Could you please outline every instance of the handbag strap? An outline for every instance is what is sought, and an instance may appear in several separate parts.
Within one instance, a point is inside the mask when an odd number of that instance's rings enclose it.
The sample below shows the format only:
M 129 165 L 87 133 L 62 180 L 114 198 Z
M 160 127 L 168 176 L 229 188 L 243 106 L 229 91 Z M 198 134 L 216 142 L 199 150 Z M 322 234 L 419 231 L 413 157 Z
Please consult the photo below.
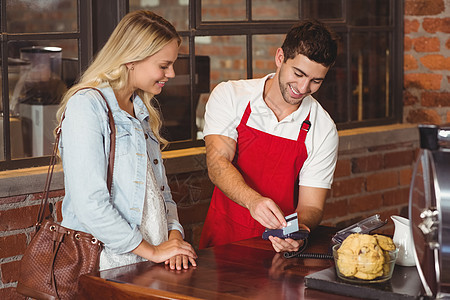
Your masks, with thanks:
M 65 110 L 62 115 L 61 120 L 56 130 L 56 135 L 47 175 L 46 181 L 36 223 L 38 229 L 42 223 L 44 219 L 45 213 L 45 208 L 48 203 L 49 194 L 50 190 L 50 185 L 53 173 L 57 158 L 57 154 L 61 131 L 62 123 L 65 117 Z M 115 146 L 116 134 L 115 125 L 111 109 L 103 93 L 99 89 L 92 87 L 85 87 L 77 90 L 74 94 L 81 90 L 86 89 L 92 89 L 97 91 L 101 95 L 105 102 L 108 110 L 108 115 L 110 130 L 110 149 L 108 161 L 107 178 L 107 185 L 109 193 L 111 194 L 112 181 L 114 165 L 115 151 Z

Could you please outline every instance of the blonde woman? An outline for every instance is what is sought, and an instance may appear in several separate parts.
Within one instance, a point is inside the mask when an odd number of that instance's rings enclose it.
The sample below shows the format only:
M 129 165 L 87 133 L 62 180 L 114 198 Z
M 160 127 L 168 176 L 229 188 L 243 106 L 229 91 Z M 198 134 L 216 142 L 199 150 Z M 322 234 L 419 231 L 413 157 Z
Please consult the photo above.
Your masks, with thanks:
M 88 232 L 103 242 L 105 246 L 100 256 L 100 270 L 111 268 L 147 260 L 158 263 L 164 262 L 172 269 L 187 269 L 190 264 L 195 266 L 196 253 L 190 244 L 183 241 L 184 231 L 178 219 L 176 203 L 172 199 L 160 153 L 160 144 L 168 143 L 159 135 L 161 124 L 158 112 L 152 105 L 153 96 L 159 94 L 167 81 L 175 76 L 173 65 L 177 57 L 181 40 L 175 29 L 168 21 L 149 11 L 136 11 L 128 14 L 122 19 L 103 48 L 78 82 L 67 93 L 63 99 L 58 114 L 58 118 L 65 114 L 59 148 L 64 170 L 65 196 L 62 207 L 63 226 L 77 230 Z M 111 197 L 106 184 L 108 159 L 110 144 L 108 116 L 106 104 L 98 91 L 85 87 L 95 87 L 103 93 L 111 109 L 116 128 L 116 148 Z

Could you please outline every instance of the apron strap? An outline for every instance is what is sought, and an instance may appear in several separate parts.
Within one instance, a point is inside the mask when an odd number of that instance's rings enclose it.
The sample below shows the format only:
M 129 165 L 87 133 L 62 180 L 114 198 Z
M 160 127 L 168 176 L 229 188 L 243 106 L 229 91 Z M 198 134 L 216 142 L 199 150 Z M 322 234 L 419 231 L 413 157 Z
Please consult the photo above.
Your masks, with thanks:
M 311 122 L 309 120 L 310 116 L 310 112 L 309 112 L 307 117 L 306 118 L 303 122 L 300 129 L 299 135 L 297 141 L 305 143 L 306 136 L 311 126 Z
M 249 118 L 251 112 L 250 101 L 249 102 L 245 110 L 241 120 L 240 124 L 246 125 L 247 122 Z

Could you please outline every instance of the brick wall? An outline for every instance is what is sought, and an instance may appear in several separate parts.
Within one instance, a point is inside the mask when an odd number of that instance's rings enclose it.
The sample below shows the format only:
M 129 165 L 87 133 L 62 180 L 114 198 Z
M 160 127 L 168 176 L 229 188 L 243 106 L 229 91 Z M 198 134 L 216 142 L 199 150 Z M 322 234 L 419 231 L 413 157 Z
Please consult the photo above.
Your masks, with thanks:
M 404 121 L 410 123 L 429 123 L 440 124 L 450 122 L 450 23 L 450 0 L 405 0 L 404 32 L 405 30 L 404 46 Z
M 409 189 L 414 165 L 416 160 L 418 144 L 417 135 L 412 135 L 405 141 L 399 141 L 395 138 L 389 141 L 368 145 L 363 145 L 347 150 L 340 147 L 333 185 L 326 202 L 322 224 L 343 228 L 375 214 L 380 214 L 382 220 L 388 220 L 388 222 L 379 232 L 393 234 L 393 222 L 388 218 L 392 215 L 408 216 Z M 344 138 L 357 139 L 357 136 L 346 137 L 340 136 L 341 142 Z M 411 127 L 411 131 L 416 130 L 415 126 Z M 379 135 L 386 135 L 382 131 Z
M 0 295 L 0 299 L 25 299 L 17 294 L 15 290 L 20 264 L 20 260 L 25 250 L 27 245 L 30 241 L 33 233 L 33 226 L 36 220 L 42 193 L 21 195 L 10 197 L 0 198 Z M 64 193 L 63 189 L 56 191 L 52 191 L 50 195 L 50 203 L 59 207 Z M 61 221 L 61 214 L 54 211 L 53 215 L 56 220 Z

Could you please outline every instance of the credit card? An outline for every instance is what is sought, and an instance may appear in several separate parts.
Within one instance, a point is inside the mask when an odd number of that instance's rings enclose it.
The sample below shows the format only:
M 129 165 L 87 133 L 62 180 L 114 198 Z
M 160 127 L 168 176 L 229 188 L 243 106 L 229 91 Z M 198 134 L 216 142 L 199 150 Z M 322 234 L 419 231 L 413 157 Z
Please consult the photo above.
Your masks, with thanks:
M 286 235 L 295 232 L 299 230 L 298 223 L 298 217 L 296 212 L 284 218 L 286 219 L 287 224 L 283 229 L 283 234 Z
M 291 238 L 297 240 L 305 239 L 309 236 L 309 231 L 303 229 L 299 231 L 298 224 L 298 219 L 297 212 L 285 217 L 287 224 L 288 225 L 281 229 L 270 229 L 266 228 L 261 237 L 266 240 L 271 236 L 277 237 L 285 239 L 286 238 Z

